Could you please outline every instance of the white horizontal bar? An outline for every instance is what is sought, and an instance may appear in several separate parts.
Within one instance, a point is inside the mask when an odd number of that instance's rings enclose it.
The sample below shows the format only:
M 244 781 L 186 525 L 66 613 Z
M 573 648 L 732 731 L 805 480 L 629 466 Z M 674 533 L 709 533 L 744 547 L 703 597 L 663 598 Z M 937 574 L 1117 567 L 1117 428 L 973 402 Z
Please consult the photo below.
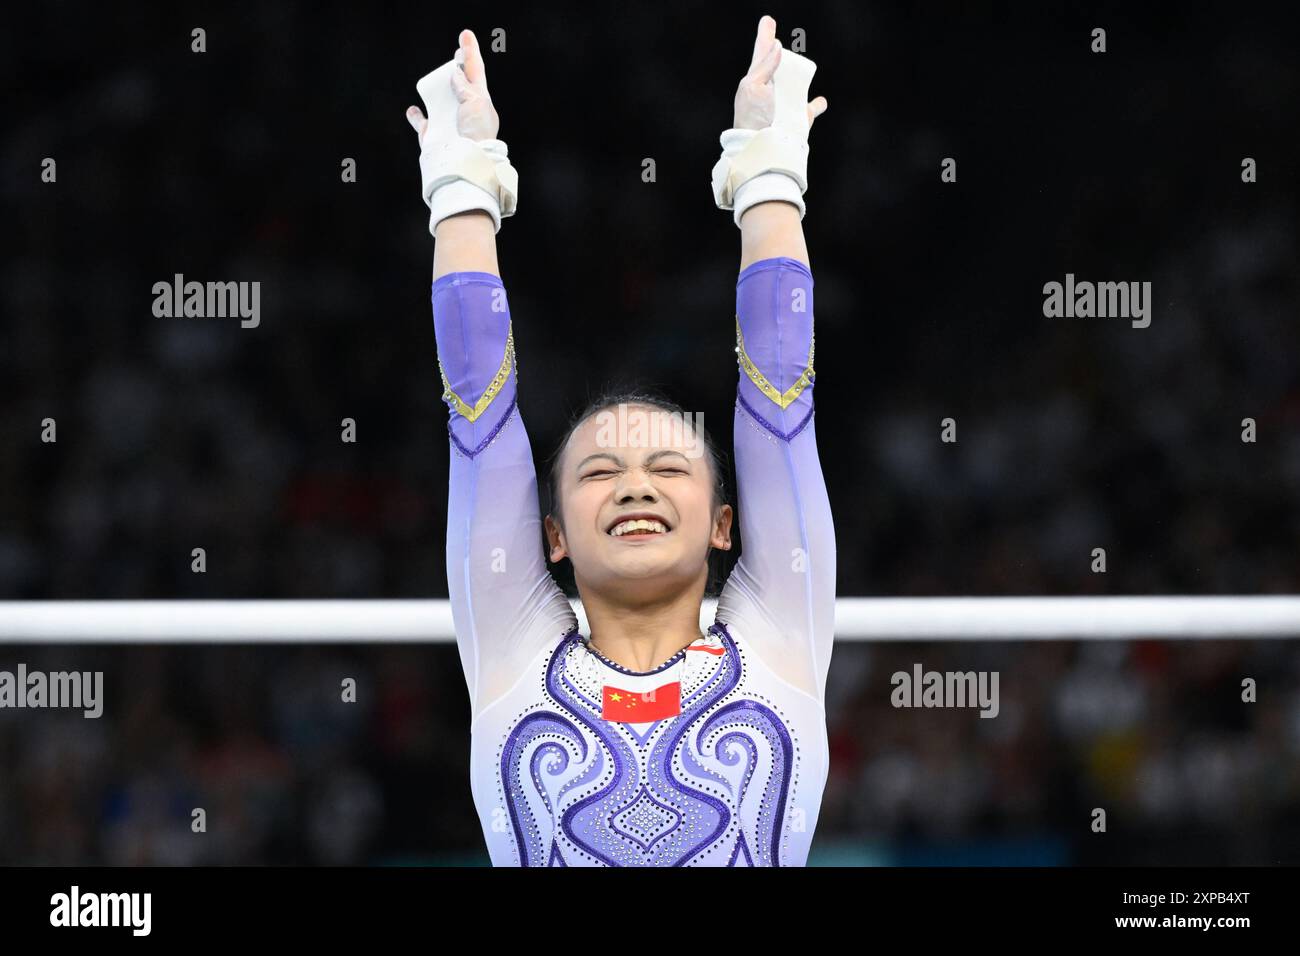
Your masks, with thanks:
M 1130 597 L 1010 597 L 840 598 L 836 608 L 837 641 L 1122 639 L 1139 638 L 1300 638 L 1300 596 L 1139 596 Z M 454 637 L 451 607 L 447 600 L 237 600 L 0 602 L 0 643 L 351 643 L 452 642 Z M 709 599 L 702 608 L 701 626 L 712 624 L 717 602 Z M 580 603 L 573 602 L 584 634 L 588 626 Z

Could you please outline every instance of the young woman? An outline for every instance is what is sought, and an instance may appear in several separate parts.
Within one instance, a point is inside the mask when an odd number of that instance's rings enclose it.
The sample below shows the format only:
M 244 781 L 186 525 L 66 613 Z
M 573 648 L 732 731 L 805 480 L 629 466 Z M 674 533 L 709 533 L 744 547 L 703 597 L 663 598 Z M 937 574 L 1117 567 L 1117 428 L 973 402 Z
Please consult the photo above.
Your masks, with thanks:
M 447 186 L 445 142 L 433 148 L 424 116 L 413 106 L 407 115 L 418 134 L 435 246 L 432 299 L 437 348 L 450 417 L 450 484 L 446 562 L 457 640 L 472 705 L 471 785 L 493 864 L 535 866 L 788 866 L 806 863 L 829 764 L 823 693 L 832 648 L 835 589 L 835 538 L 813 427 L 813 283 L 801 225 L 803 184 L 785 173 L 754 167 L 754 182 L 725 192 L 742 234 L 736 322 L 739 381 L 733 429 L 743 551 L 722 592 L 715 623 L 702 634 L 699 627 L 711 549 L 730 549 L 733 510 L 723 497 L 720 464 L 706 433 L 672 404 L 638 396 L 600 400 L 579 416 L 556 455 L 551 475 L 553 509 L 543 523 L 551 561 L 570 560 L 591 633 L 586 636 L 546 564 L 531 446 L 517 404 L 512 319 L 498 270 L 494 235 L 514 196 L 481 166 Z M 475 36 L 463 30 L 451 82 L 457 99 L 455 141 L 473 140 L 512 183 Z M 771 17 L 761 19 L 750 69 L 736 94 L 735 127 L 722 136 L 733 157 L 778 112 L 773 80 L 782 52 Z M 807 127 L 827 106 L 822 96 L 803 109 L 806 81 L 799 99 L 805 156 Z M 455 203 L 448 190 L 469 187 Z

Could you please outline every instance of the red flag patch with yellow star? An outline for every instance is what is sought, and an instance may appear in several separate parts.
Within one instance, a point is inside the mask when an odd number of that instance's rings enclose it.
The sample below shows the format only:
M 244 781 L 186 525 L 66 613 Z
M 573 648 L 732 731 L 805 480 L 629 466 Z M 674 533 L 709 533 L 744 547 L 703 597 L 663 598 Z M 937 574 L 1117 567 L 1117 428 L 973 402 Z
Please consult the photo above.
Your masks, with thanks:
M 602 718 L 606 720 L 635 723 L 655 721 L 680 714 L 680 681 L 674 681 L 648 691 L 632 691 L 608 685 L 603 686 Z

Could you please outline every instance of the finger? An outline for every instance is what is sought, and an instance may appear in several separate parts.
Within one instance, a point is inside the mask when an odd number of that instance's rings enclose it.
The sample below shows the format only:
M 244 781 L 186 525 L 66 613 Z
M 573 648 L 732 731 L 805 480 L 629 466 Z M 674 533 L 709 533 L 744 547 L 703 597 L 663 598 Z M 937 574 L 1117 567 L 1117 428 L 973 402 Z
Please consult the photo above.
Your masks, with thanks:
M 828 102 L 824 96 L 819 96 L 809 103 L 808 108 L 809 123 L 810 127 L 813 121 L 828 109 Z
M 418 106 L 411 105 L 406 112 L 406 117 L 413 129 L 417 132 L 417 136 L 422 139 L 424 132 L 427 127 L 427 120 Z
M 764 84 L 771 81 L 779 63 L 782 48 L 779 40 L 775 40 L 766 57 L 761 61 L 752 77 L 753 81 L 760 84 Z
M 473 85 L 486 88 L 486 70 L 477 39 L 471 30 L 465 29 L 460 36 L 460 51 L 463 55 L 462 61 L 466 77 Z
M 765 15 L 759 21 L 754 48 L 751 59 L 750 72 L 759 63 L 768 52 L 774 38 L 776 25 L 775 21 L 771 16 Z

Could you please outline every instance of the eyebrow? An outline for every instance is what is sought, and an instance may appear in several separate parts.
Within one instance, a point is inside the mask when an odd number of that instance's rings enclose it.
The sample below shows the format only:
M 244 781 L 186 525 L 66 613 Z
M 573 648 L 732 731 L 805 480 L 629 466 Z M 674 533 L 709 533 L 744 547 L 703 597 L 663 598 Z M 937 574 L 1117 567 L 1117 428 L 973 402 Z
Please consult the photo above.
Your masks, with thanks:
M 591 461 L 598 459 L 609 459 L 620 467 L 624 467 L 625 463 L 622 458 L 611 453 L 596 453 L 585 458 L 576 466 L 575 470 L 580 470 Z M 669 455 L 676 455 L 684 460 L 688 460 L 685 455 L 678 451 L 670 449 L 662 449 L 651 454 L 644 460 L 647 465 L 651 464 L 660 458 Z

